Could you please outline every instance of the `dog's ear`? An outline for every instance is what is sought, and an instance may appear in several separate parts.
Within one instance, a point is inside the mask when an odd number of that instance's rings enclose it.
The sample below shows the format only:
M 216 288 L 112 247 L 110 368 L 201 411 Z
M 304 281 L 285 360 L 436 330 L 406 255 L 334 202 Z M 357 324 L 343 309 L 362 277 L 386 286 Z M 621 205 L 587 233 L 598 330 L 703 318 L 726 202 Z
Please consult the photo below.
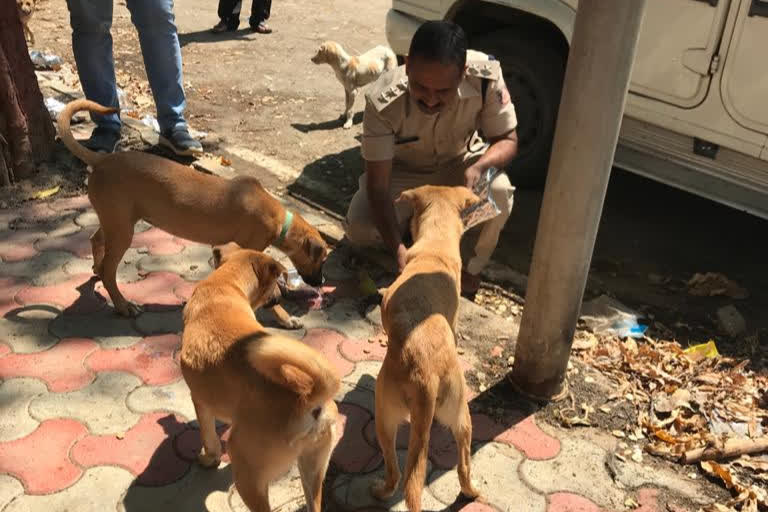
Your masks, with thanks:
M 481 200 L 475 193 L 468 189 L 462 187 L 466 192 L 464 193 L 463 202 L 460 206 L 460 210 L 463 210 L 475 204 L 480 202 Z
M 229 243 L 221 245 L 213 246 L 212 248 L 214 263 L 214 268 L 218 268 L 226 262 L 231 254 L 240 249 L 240 246 L 233 242 L 229 242 Z
M 310 237 L 305 239 L 304 243 L 304 247 L 305 251 L 310 257 L 311 261 L 315 263 L 321 263 L 325 259 L 327 251 L 327 247 L 324 241 Z
M 265 260 L 264 256 L 257 258 L 251 258 L 251 265 L 255 274 L 259 279 L 260 285 L 262 285 L 268 281 L 275 281 L 278 277 L 286 272 L 285 267 L 277 261 L 267 256 Z
M 395 199 L 394 203 L 397 204 L 405 203 L 406 204 L 414 205 L 416 199 L 416 195 L 415 195 L 413 190 L 405 190 L 400 193 L 400 195 Z

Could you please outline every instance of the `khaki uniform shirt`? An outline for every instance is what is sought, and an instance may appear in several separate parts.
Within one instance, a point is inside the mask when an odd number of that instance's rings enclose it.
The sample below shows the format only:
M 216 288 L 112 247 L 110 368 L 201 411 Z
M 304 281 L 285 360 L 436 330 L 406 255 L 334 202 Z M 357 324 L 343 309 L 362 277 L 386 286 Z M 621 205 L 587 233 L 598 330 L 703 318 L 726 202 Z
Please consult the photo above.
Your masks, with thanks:
M 367 93 L 363 125 L 362 156 L 369 161 L 393 160 L 393 165 L 399 164 L 418 171 L 431 172 L 462 157 L 469 152 L 470 143 L 478 128 L 486 138 L 501 136 L 516 128 L 517 122 L 515 111 L 503 79 L 499 62 L 488 58 L 486 54 L 469 50 L 467 56 L 467 70 L 458 90 L 458 96 L 439 113 L 431 115 L 424 114 L 409 94 L 405 67 L 401 66 L 382 75 Z M 481 79 L 488 79 L 485 102 L 481 96 Z

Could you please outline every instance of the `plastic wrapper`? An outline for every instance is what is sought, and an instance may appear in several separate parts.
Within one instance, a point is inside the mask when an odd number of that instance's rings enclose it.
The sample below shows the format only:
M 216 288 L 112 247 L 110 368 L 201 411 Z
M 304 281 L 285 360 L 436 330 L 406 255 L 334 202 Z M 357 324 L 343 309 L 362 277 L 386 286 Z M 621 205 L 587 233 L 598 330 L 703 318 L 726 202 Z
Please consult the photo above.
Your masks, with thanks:
M 465 231 L 497 216 L 502 213 L 489 193 L 490 185 L 494 178 L 503 171 L 493 167 L 485 172 L 474 186 L 473 191 L 481 200 L 481 201 L 465 209 L 461 212 L 461 217 L 464 224 Z
M 37 50 L 29 50 L 29 56 L 36 70 L 58 70 L 62 64 L 62 59 L 58 56 L 41 52 Z

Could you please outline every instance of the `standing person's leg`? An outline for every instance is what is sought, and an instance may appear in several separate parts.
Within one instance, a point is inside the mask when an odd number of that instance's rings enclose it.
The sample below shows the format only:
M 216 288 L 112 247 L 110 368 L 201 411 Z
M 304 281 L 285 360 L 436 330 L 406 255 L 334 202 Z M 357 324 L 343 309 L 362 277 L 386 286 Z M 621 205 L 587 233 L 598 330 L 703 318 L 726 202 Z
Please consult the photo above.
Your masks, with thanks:
M 137 29 L 149 83 L 156 104 L 158 121 L 161 131 L 160 143 L 168 147 L 181 156 L 202 153 L 202 146 L 189 135 L 187 124 L 183 116 L 186 104 L 183 85 L 181 53 L 173 11 L 173 0 L 127 0 L 127 6 L 131 13 L 131 19 Z
M 266 21 L 269 19 L 271 11 L 271 0 L 253 0 L 249 22 L 251 29 L 255 32 L 263 34 L 268 34 L 272 32 L 272 29 L 267 25 Z
M 116 85 L 113 55 L 112 50 L 113 44 L 110 30 L 112 22 L 113 6 L 112 0 L 66 0 L 70 15 L 70 24 L 72 28 L 72 44 L 79 77 L 86 98 L 108 107 L 119 107 Z M 113 152 L 119 140 L 121 123 L 118 114 L 103 116 L 94 114 L 92 118 L 96 125 L 90 139 L 84 144 L 94 151 Z
M 238 29 L 240 21 L 240 14 L 242 6 L 242 0 L 219 0 L 217 13 L 220 19 L 219 23 L 210 30 L 215 33 L 220 33 L 230 31 L 235 31 Z

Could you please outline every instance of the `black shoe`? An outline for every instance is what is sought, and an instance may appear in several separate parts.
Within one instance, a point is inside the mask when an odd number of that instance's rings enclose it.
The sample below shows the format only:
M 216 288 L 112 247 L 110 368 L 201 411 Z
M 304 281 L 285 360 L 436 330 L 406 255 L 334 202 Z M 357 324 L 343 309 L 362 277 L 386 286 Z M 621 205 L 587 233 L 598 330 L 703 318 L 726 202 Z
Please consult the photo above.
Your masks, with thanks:
M 87 140 L 83 142 L 83 145 L 90 150 L 102 153 L 113 153 L 115 150 L 121 138 L 120 131 L 115 129 L 102 126 L 97 126 L 92 132 L 91 136 Z
M 227 32 L 233 32 L 238 29 L 239 23 L 227 22 L 224 20 L 222 20 L 209 30 L 211 32 L 217 34 Z
M 191 137 L 187 128 L 183 127 L 162 132 L 159 138 L 159 144 L 170 149 L 180 156 L 198 155 L 203 153 L 203 149 L 200 142 Z

